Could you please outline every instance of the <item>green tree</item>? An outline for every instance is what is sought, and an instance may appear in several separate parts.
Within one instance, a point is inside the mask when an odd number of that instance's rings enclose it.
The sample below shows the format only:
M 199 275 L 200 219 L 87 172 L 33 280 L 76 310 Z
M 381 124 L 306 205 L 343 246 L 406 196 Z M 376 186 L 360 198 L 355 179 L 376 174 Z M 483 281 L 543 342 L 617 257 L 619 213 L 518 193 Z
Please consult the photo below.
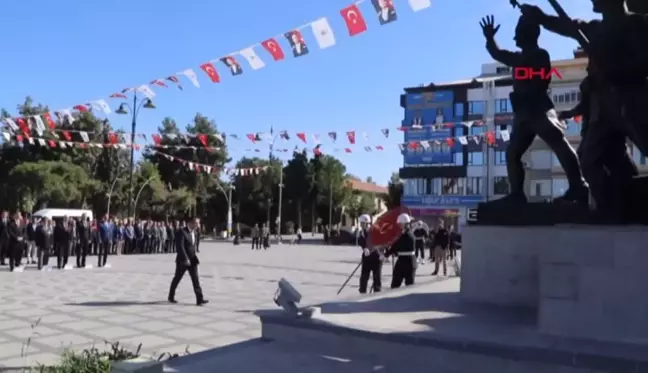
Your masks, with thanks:
M 292 159 L 288 163 L 284 170 L 285 197 L 294 207 L 296 216 L 297 227 L 303 227 L 302 220 L 303 206 L 313 188 L 313 181 L 312 168 L 307 155 L 305 152 L 300 153 L 295 152 Z
M 399 176 L 397 172 L 393 172 L 388 185 L 388 194 L 382 197 L 388 209 L 392 209 L 401 205 L 401 201 L 403 193 L 403 183 Z
M 318 211 L 322 217 L 326 216 L 323 220 L 329 224 L 334 224 L 334 221 L 330 221 L 329 216 L 332 211 L 332 217 L 339 216 L 339 212 L 347 201 L 348 202 L 352 192 L 350 187 L 347 182 L 346 167 L 343 163 L 334 157 L 329 155 L 324 155 L 319 160 L 321 167 L 320 171 L 317 176 L 318 189 L 321 193 L 318 205 Z
M 12 191 L 16 202 L 15 208 L 19 208 L 25 211 L 32 211 L 36 206 L 50 204 L 57 207 L 70 207 L 81 208 L 82 199 L 83 195 L 97 189 L 97 181 L 88 178 L 82 167 L 68 162 L 58 161 L 40 161 L 24 163 L 13 168 L 9 174 L 8 182 L 15 187 Z

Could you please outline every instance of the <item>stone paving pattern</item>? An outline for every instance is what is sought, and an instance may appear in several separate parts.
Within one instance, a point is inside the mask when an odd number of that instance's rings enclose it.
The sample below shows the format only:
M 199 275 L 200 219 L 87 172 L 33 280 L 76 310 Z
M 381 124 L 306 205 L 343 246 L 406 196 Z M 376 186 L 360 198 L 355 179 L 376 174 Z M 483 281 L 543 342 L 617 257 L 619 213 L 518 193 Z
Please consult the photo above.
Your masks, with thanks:
M 113 268 L 42 272 L 29 267 L 22 273 L 10 273 L 6 267 L 0 268 L 0 367 L 16 367 L 55 362 L 60 352 L 66 348 L 82 349 L 93 346 L 103 347 L 105 341 L 118 342 L 133 348 L 141 343 L 143 353 L 154 356 L 164 353 L 182 353 L 187 349 L 193 353 L 260 337 L 260 322 L 252 313 L 258 309 L 276 307 L 272 300 L 279 278 L 286 277 L 303 295 L 302 305 L 317 303 L 333 299 L 340 286 L 358 263 L 360 252 L 358 248 L 317 245 L 273 245 L 269 250 L 251 251 L 247 241 L 238 247 L 226 242 L 204 242 L 201 246 L 199 273 L 203 290 L 210 303 L 204 307 L 197 307 L 188 275 L 181 282 L 177 295 L 179 304 L 173 305 L 165 302 L 174 269 L 174 254 L 115 256 L 108 258 Z M 348 296 L 357 293 L 357 274 L 340 296 Z M 388 285 L 390 269 L 387 264 L 383 281 Z M 431 269 L 419 271 L 424 277 Z M 29 338 L 29 348 L 24 345 Z

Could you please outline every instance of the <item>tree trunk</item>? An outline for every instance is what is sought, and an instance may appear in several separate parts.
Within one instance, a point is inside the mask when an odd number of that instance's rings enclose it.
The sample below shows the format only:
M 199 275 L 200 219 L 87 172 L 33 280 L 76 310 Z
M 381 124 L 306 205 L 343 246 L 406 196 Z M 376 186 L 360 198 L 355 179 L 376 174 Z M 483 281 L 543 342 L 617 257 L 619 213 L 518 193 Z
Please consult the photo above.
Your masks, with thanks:
M 314 236 L 316 232 L 315 217 L 316 211 L 316 201 L 313 201 L 311 211 L 312 226 L 311 227 L 312 235 Z
M 302 200 L 303 199 L 299 198 L 294 202 L 296 202 L 296 206 L 297 228 L 302 228 Z

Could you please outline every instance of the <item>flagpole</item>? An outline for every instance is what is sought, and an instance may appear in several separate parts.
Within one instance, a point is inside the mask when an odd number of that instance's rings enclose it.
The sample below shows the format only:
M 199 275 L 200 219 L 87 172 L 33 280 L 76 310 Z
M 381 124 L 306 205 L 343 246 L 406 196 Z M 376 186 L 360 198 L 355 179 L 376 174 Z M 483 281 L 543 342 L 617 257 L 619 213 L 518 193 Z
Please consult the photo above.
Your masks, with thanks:
M 269 169 L 271 168 L 272 164 L 273 155 L 274 143 L 274 137 L 273 126 L 271 126 L 270 130 L 270 134 L 271 142 L 269 148 Z M 267 219 L 268 229 L 271 230 L 271 216 L 272 194 L 272 188 L 271 191 L 268 197 L 267 215 Z

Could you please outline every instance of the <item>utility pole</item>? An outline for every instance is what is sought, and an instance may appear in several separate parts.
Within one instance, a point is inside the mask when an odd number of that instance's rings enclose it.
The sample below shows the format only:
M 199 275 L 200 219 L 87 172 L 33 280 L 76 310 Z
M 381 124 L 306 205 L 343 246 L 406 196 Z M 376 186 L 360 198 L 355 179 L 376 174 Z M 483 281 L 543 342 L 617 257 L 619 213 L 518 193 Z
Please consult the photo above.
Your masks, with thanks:
M 271 140 L 269 148 L 269 168 L 267 169 L 270 169 L 272 165 L 273 155 L 274 141 L 274 137 L 273 126 L 271 126 L 270 132 L 270 136 Z M 271 217 L 272 195 L 272 189 L 271 187 L 270 192 L 267 202 L 268 202 L 267 211 L 267 220 L 268 228 L 271 232 Z
M 283 184 L 284 171 L 283 170 L 283 162 L 281 162 L 280 167 L 279 192 L 278 199 L 278 206 L 277 229 L 277 243 L 281 245 L 281 228 L 282 206 L 282 194 L 284 185 Z
M 333 227 L 333 223 L 332 219 L 333 215 L 333 188 L 332 190 L 333 183 L 331 175 L 329 175 L 329 225 L 329 232 L 332 231 Z
M 231 239 L 232 233 L 232 227 L 233 223 L 232 214 L 232 192 L 233 186 L 231 181 L 228 186 L 228 191 L 227 200 L 228 204 L 227 223 L 227 237 Z

